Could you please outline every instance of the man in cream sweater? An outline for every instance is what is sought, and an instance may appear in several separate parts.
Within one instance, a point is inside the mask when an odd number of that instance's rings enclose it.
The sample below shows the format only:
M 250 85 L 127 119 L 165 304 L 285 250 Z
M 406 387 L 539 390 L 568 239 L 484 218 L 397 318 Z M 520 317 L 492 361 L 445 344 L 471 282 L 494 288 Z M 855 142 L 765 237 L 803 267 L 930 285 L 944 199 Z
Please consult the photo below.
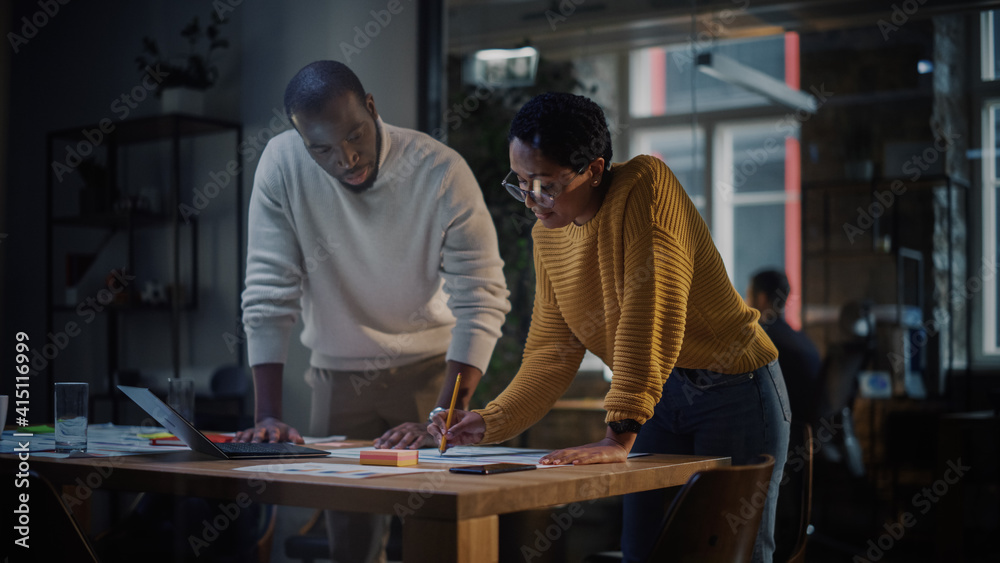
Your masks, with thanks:
M 472 171 L 456 152 L 423 133 L 388 125 L 380 119 L 373 100 L 350 69 L 335 61 L 318 61 L 304 67 L 287 85 L 284 104 L 295 129 L 272 138 L 263 152 L 256 171 L 250 205 L 246 288 L 243 294 L 243 317 L 256 394 L 255 427 L 237 434 L 241 441 L 302 441 L 300 433 L 283 421 L 281 384 L 291 330 L 300 313 L 305 326 L 300 339 L 312 352 L 305 380 L 312 388 L 310 435 L 344 434 L 350 438 L 375 439 L 377 447 L 414 448 L 433 445 L 425 426 L 433 407 L 448 408 L 456 375 L 462 374 L 457 406 L 464 409 L 489 361 L 509 306 L 493 224 Z M 388 533 L 388 517 L 327 512 L 333 561 L 384 561 L 384 543 Z

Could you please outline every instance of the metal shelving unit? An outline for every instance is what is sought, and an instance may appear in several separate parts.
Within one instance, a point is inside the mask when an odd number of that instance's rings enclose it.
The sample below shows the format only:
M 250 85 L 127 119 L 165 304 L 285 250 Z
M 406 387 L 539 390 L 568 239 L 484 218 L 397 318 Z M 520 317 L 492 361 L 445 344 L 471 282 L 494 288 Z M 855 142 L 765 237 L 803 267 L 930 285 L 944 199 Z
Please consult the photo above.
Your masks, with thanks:
M 204 136 L 226 134 L 233 136 L 232 152 L 227 161 L 237 160 L 243 127 L 237 123 L 185 114 L 168 114 L 111 123 L 102 123 L 50 132 L 47 137 L 48 162 L 46 220 L 46 298 L 47 332 L 52 335 L 58 316 L 78 312 L 81 306 L 69 294 L 61 305 L 57 299 L 60 285 L 68 289 L 72 283 L 58 284 L 57 260 L 68 257 L 64 273 L 69 273 L 70 244 L 59 241 L 101 240 L 90 244 L 96 256 L 116 238 L 124 237 L 126 242 L 121 273 L 141 277 L 144 273 L 137 270 L 137 251 L 146 260 L 164 250 L 169 252 L 169 283 L 164 302 L 153 304 L 139 302 L 137 287 L 124 286 L 111 303 L 100 302 L 106 321 L 106 392 L 95 392 L 93 385 L 100 381 L 99 367 L 91 366 L 92 399 L 110 399 L 112 422 L 119 419 L 119 408 L 113 392 L 119 370 L 141 367 L 121 365 L 121 321 L 124 315 L 142 312 L 170 315 L 170 354 L 174 377 L 179 377 L 181 368 L 181 324 L 184 313 L 198 308 L 199 221 L 197 217 L 181 217 L 180 204 L 189 202 L 184 190 L 191 188 L 182 179 L 182 173 L 188 165 L 182 153 L 182 142 Z M 119 184 L 123 169 L 134 165 L 124 154 L 128 149 L 158 143 L 165 146 L 152 149 L 151 166 L 160 166 L 169 172 L 156 189 L 143 194 L 160 203 L 156 205 L 134 193 L 123 193 Z M 236 238 L 242 242 L 243 222 L 242 171 L 241 166 L 234 177 Z M 161 248 L 140 248 L 136 238 L 144 233 L 159 234 Z M 239 250 L 234 278 L 239 310 L 239 290 L 243 282 L 243 253 Z M 42 376 L 50 383 L 55 380 L 55 361 L 54 357 Z M 68 193 L 74 185 L 82 187 L 75 205 Z M 84 181 L 85 169 L 91 172 L 89 181 Z M 55 157 L 64 151 L 67 156 L 60 161 Z M 97 141 L 95 131 L 103 133 Z

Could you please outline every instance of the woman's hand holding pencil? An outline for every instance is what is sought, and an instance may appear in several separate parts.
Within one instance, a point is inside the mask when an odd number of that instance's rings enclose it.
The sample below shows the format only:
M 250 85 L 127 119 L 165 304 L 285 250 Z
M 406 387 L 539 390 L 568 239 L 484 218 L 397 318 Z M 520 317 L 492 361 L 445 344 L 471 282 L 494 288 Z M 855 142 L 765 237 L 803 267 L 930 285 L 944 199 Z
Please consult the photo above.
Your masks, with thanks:
M 451 425 L 446 426 L 447 420 L 446 413 L 439 413 L 433 418 L 433 423 L 428 426 L 428 430 L 435 441 L 445 439 L 448 446 L 478 444 L 485 435 L 486 428 L 484 419 L 478 414 L 472 411 L 454 410 Z

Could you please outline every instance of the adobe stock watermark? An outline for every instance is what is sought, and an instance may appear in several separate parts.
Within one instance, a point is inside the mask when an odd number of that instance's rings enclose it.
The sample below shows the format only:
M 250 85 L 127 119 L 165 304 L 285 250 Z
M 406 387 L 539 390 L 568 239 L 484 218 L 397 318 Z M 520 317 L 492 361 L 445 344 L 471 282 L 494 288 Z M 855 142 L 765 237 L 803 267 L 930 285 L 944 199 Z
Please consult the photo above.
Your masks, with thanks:
M 939 334 L 948 324 L 952 317 L 946 309 L 935 309 L 934 317 L 925 321 L 919 325 L 918 330 L 909 330 L 903 342 L 902 353 L 894 352 L 888 352 L 887 357 L 894 371 L 899 372 L 904 366 L 907 358 L 912 360 L 930 343 L 930 339 Z M 962 286 L 950 288 L 950 300 L 956 311 L 963 311 L 969 299 L 983 291 L 986 283 L 996 278 L 998 267 L 996 257 L 985 257 L 978 274 L 968 278 Z
M 857 207 L 858 215 L 853 223 L 845 222 L 842 227 L 850 243 L 854 244 L 857 238 L 872 228 L 877 220 L 885 214 L 895 203 L 897 198 L 905 194 L 908 189 L 907 183 L 900 179 L 896 179 L 890 185 L 888 189 L 874 191 L 873 196 L 876 200 L 869 204 L 868 208 Z M 908 176 L 907 180 L 911 183 L 917 182 L 929 168 L 939 160 L 943 155 L 961 136 L 957 134 L 945 132 L 936 138 L 933 144 L 917 154 L 912 155 L 901 167 L 901 172 Z
M 87 475 L 76 478 L 72 484 L 62 487 L 60 497 L 63 503 L 69 508 L 84 505 L 115 471 L 126 460 L 126 456 L 109 456 L 93 461 L 90 465 L 92 469 Z M 139 434 L 151 433 L 162 429 L 152 417 L 146 417 L 139 425 Z M 132 442 L 123 438 L 122 440 L 117 442 L 119 447 L 127 448 Z
M 541 557 L 559 541 L 570 529 L 574 523 L 586 513 L 584 502 L 573 502 L 558 511 L 552 512 L 550 516 L 552 523 L 542 528 L 535 529 L 532 535 L 530 544 L 526 543 L 521 545 L 520 552 L 525 562 L 530 563 L 533 559 Z M 598 481 L 585 483 L 580 490 L 583 496 L 594 496 L 586 504 L 591 505 L 601 498 L 608 496 L 611 475 L 606 474 L 600 476 Z
M 101 119 L 93 129 L 81 129 L 82 140 L 66 148 L 66 154 L 62 162 L 52 161 L 51 167 L 57 181 L 61 182 L 66 174 L 72 171 L 82 163 L 84 159 L 92 154 L 96 148 L 102 144 L 106 137 L 115 131 L 116 125 L 111 118 L 106 117 Z M 109 104 L 109 109 L 119 121 L 127 119 L 132 110 L 136 109 L 145 99 L 155 92 L 158 86 L 170 73 L 163 72 L 158 65 L 155 69 L 147 66 L 146 71 L 139 84 L 127 92 L 123 93 Z
M 114 472 L 119 467 L 124 463 L 126 456 L 108 456 L 98 461 L 91 463 L 92 470 L 86 475 L 75 479 L 73 484 L 62 487 L 61 500 L 68 508 L 84 505 Z
M 7 35 L 8 40 L 13 50 L 14 54 L 19 54 L 21 47 L 28 44 L 30 40 L 34 39 L 43 28 L 48 25 L 52 18 L 55 18 L 60 12 L 62 6 L 66 6 L 72 0 L 40 0 L 36 3 L 39 9 L 29 16 L 25 16 L 21 18 L 20 34 L 11 31 Z
M 1000 267 L 995 256 L 985 257 L 977 275 L 970 276 L 961 287 L 955 287 L 951 289 L 951 303 L 961 311 L 969 299 L 985 290 L 985 283 L 994 280 Z M 947 322 L 947 315 L 941 322 Z
M 810 458 L 815 458 L 818 453 L 844 431 L 844 423 L 836 422 L 827 417 L 822 417 L 813 435 L 807 443 L 798 445 L 793 448 L 789 446 L 786 462 L 780 484 L 782 487 L 789 482 L 793 473 L 797 473 L 805 469 Z
M 406 517 L 415 515 L 434 494 L 441 489 L 446 480 L 447 476 L 446 472 L 436 472 L 432 473 L 425 473 L 426 476 L 423 482 L 418 488 L 410 491 L 405 503 L 398 502 L 394 504 L 393 512 L 405 526 Z
M 727 512 L 725 516 L 731 531 L 734 535 L 738 533 L 741 527 L 745 526 L 760 513 L 762 512 L 766 504 L 769 499 L 776 499 L 779 491 L 778 486 L 770 479 L 758 481 L 755 485 L 757 490 L 748 499 L 744 497 L 740 499 L 740 510 L 738 514 Z M 782 468 L 774 468 L 778 471 Z
M 767 498 L 784 493 L 782 488 L 790 482 L 794 474 L 802 472 L 807 468 L 809 459 L 815 458 L 818 453 L 844 431 L 844 424 L 823 416 L 811 437 L 806 443 L 788 447 L 786 462 L 782 468 L 782 475 L 776 487 L 772 481 L 768 480 L 769 486 L 764 486 L 762 481 L 757 484 L 757 490 L 749 499 L 741 498 L 740 502 L 741 506 L 739 514 L 727 513 L 726 518 L 733 533 L 737 532 L 740 526 L 744 525 L 760 511 L 763 510 Z
M 237 150 L 239 158 L 231 160 L 221 169 L 209 172 L 209 181 L 199 188 L 192 188 L 191 204 L 183 202 L 178 205 L 178 211 L 185 223 L 189 224 L 192 217 L 197 217 L 217 198 L 223 193 L 230 184 L 234 184 L 245 163 L 254 160 L 262 151 L 268 141 L 284 131 L 292 128 L 292 124 L 285 112 L 278 108 L 272 108 L 272 117 L 266 126 L 259 129 L 254 134 L 250 135 L 241 142 Z
M 729 9 L 723 9 L 716 13 L 712 13 L 705 17 L 701 17 L 698 22 L 704 29 L 696 34 L 688 37 L 687 46 L 683 51 L 672 51 L 671 59 L 679 70 L 683 71 L 687 66 L 694 63 L 699 53 L 709 50 L 714 44 L 715 40 L 726 33 L 726 27 L 734 22 L 739 12 L 745 12 L 750 4 L 749 0 L 732 0 L 732 4 L 737 4 L 736 11 Z
M 443 116 L 449 131 L 456 131 L 472 113 L 480 109 L 481 104 L 493 96 L 496 86 L 488 83 L 479 83 L 473 92 L 466 96 L 461 102 L 457 102 L 447 109 Z M 396 182 L 408 179 L 418 170 L 426 169 L 426 165 L 429 161 L 427 157 L 432 156 L 436 149 L 424 143 L 414 151 L 408 151 L 402 157 L 399 169 L 384 172 L 384 178 Z M 448 133 L 444 127 L 438 127 L 429 132 L 430 136 L 441 143 L 445 143 Z
M 224 20 L 238 7 L 243 4 L 243 0 L 214 0 L 212 6 L 216 14 L 220 20 Z
M 218 511 L 213 518 L 201 520 L 202 529 L 200 535 L 188 535 L 188 544 L 195 556 L 200 557 L 203 551 L 207 549 L 222 536 L 222 534 L 242 516 L 247 513 L 247 509 L 254 503 L 254 499 L 246 492 L 239 492 L 233 501 L 218 503 Z M 250 488 L 255 489 L 253 493 L 258 497 L 266 490 L 267 482 L 264 477 L 271 466 L 267 465 L 252 473 L 246 482 Z
M 230 354 L 235 354 L 239 345 L 245 342 L 248 336 L 246 326 L 249 325 L 251 330 L 264 325 L 264 319 L 274 316 L 277 312 L 289 308 L 284 299 L 276 298 L 265 299 L 254 305 L 241 316 L 237 317 L 237 328 L 235 333 L 226 331 L 221 336 Z M 342 242 L 335 240 L 331 237 L 324 239 L 318 236 L 315 240 L 316 245 L 313 249 L 311 255 L 305 257 L 302 263 L 303 268 L 294 264 L 289 264 L 280 279 L 290 286 L 300 287 L 310 274 L 315 271 L 331 257 L 333 251 L 341 246 Z
M 383 375 L 384 371 L 390 368 L 408 345 L 412 343 L 415 334 L 419 334 L 429 326 L 432 319 L 441 317 L 443 313 L 449 310 L 447 305 L 440 296 L 435 298 L 426 306 L 412 313 L 408 318 L 408 323 L 412 330 L 398 334 L 389 342 L 382 342 L 379 346 L 381 350 L 374 358 L 365 358 L 365 367 L 361 375 L 352 372 L 350 380 L 356 396 L 360 396 L 364 389 L 372 384 Z
M 77 316 L 83 319 L 83 325 L 90 325 L 104 309 L 115 301 L 116 296 L 127 289 L 130 284 L 135 280 L 135 276 L 124 272 L 123 268 L 114 270 L 106 283 L 106 287 L 99 290 L 95 296 L 90 296 L 78 304 L 75 310 Z M 34 348 L 32 352 L 33 356 L 31 360 L 31 375 L 35 375 L 47 368 L 50 361 L 54 360 L 61 352 L 67 348 L 71 340 L 82 333 L 82 326 L 72 319 L 66 322 L 61 329 L 47 333 L 48 341 L 40 349 Z
M 592 497 L 589 501 L 574 502 L 551 514 L 552 523 L 534 530 L 527 542 L 521 545 L 520 552 L 525 562 L 529 563 L 534 559 L 540 557 L 549 550 L 567 533 L 575 522 L 585 514 L 585 505 L 592 505 L 600 499 L 609 496 L 611 482 L 614 474 L 602 474 L 595 480 L 583 484 L 580 489 L 581 496 Z M 447 479 L 447 472 L 425 473 L 424 481 L 420 486 L 410 492 L 405 502 L 397 502 L 394 506 L 393 512 L 405 526 L 406 518 L 416 515 L 431 497 L 442 488 Z
M 898 520 L 887 522 L 883 525 L 884 532 L 876 538 L 867 540 L 867 550 L 863 556 L 855 555 L 852 559 L 852 563 L 874 563 L 882 560 L 896 545 L 918 521 L 917 515 L 909 510 L 900 514 Z M 972 467 L 963 465 L 960 459 L 947 461 L 948 467 L 941 478 L 933 482 L 929 487 L 925 487 L 911 498 L 911 504 L 914 509 L 919 509 L 919 515 L 926 515 L 941 498 L 948 494 L 952 486 L 956 485 Z
M 497 86 L 485 82 L 477 84 L 474 92 L 465 97 L 462 102 L 457 102 L 446 110 L 443 117 L 450 131 L 455 131 L 461 126 L 464 120 L 470 117 L 471 113 L 477 111 L 480 107 L 481 103 L 486 101 L 492 97 Z M 439 127 L 434 129 L 430 135 L 439 141 L 444 142 L 446 136 L 444 129 Z
M 577 7 L 585 3 L 586 0 L 560 0 L 556 6 L 557 10 L 546 9 L 545 16 L 551 31 L 556 31 L 559 24 L 566 22 L 576 11 Z
M 339 45 L 346 64 L 350 64 L 352 57 L 361 54 L 384 29 L 389 26 L 395 16 L 401 13 L 404 8 L 401 0 L 389 0 L 384 9 L 370 11 L 371 19 L 360 26 L 354 26 L 354 35 L 352 44 L 342 40 Z
M 732 183 L 720 180 L 718 182 L 720 197 L 725 201 L 731 201 L 736 191 L 761 170 L 763 166 L 772 160 L 777 153 L 783 153 L 786 147 L 784 140 L 790 137 L 795 137 L 800 125 L 811 119 L 814 113 L 803 109 L 798 109 L 785 115 L 775 123 L 773 131 L 776 135 L 767 137 L 758 147 L 745 150 L 743 158 L 740 163 L 733 166 L 733 179 Z M 817 110 L 829 101 L 835 92 L 826 90 L 825 83 L 818 86 L 812 85 L 809 90 L 817 101 Z
M 728 346 L 714 352 L 712 356 L 713 362 L 707 369 L 691 370 L 684 370 L 688 373 L 694 371 L 698 373 L 692 380 L 690 376 L 682 378 L 682 391 L 688 404 L 693 405 L 696 397 L 702 395 L 722 378 L 743 375 L 753 375 L 749 372 L 732 374 L 733 368 L 738 360 L 743 357 L 745 352 L 756 342 L 757 331 L 756 324 L 743 326 Z M 768 308 L 762 311 L 760 322 L 768 324 L 778 318 L 783 307 L 778 305 L 787 301 L 789 295 L 780 291 Z M 828 427 L 832 431 L 842 429 L 842 425 L 833 425 Z M 829 425 L 829 421 L 823 420 L 823 423 Z
M 888 41 L 891 34 L 897 31 L 903 26 L 907 24 L 911 17 L 917 13 L 921 6 L 925 4 L 928 0 L 904 0 L 900 3 L 891 5 L 892 10 L 888 20 L 880 18 L 876 24 L 884 40 Z
M 448 127 L 438 127 L 429 132 L 430 136 L 441 143 L 445 143 L 447 136 L 447 131 L 454 131 L 461 127 L 465 120 L 481 108 L 481 104 L 492 97 L 496 89 L 495 85 L 483 82 L 477 84 L 475 90 L 464 98 L 461 102 L 457 102 L 445 110 L 443 118 Z M 398 170 L 384 171 L 380 170 L 379 174 L 387 180 L 395 182 L 402 181 L 412 177 L 419 170 L 426 169 L 426 165 L 429 161 L 427 157 L 432 156 L 436 149 L 425 144 L 412 151 L 407 151 L 401 158 Z
M 242 168 L 241 163 L 237 160 L 230 160 L 222 170 L 209 172 L 210 180 L 201 187 L 192 189 L 192 204 L 183 202 L 178 205 L 178 211 L 185 224 L 190 224 L 192 217 L 196 217 L 209 206 L 211 202 L 224 192 L 227 187 L 236 180 Z
M 577 365 L 585 353 L 586 348 L 583 342 L 604 332 L 607 324 L 606 319 L 610 316 L 621 315 L 622 310 L 617 300 L 612 300 L 602 304 L 598 307 L 588 309 L 584 314 L 586 318 L 564 341 L 557 343 L 551 357 L 559 357 L 558 363 L 565 365 Z M 630 293 L 651 280 L 656 271 L 654 267 L 656 260 L 655 256 L 650 255 L 642 266 L 636 268 L 627 273 L 622 286 L 624 294 Z

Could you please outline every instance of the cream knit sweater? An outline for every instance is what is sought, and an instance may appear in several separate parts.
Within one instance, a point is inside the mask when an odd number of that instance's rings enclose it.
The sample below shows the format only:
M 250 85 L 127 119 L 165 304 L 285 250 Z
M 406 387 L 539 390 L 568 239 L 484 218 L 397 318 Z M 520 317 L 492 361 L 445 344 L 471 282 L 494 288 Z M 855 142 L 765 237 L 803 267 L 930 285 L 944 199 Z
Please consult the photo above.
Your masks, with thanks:
M 300 339 L 311 351 L 312 366 L 340 370 L 369 370 L 404 365 L 446 352 L 447 358 L 486 369 L 509 306 L 495 230 L 478 185 L 466 163 L 455 151 L 422 133 L 378 122 L 382 139 L 377 180 L 369 190 L 359 194 L 348 191 L 310 158 L 298 133 L 291 129 L 269 141 L 257 167 L 250 203 L 246 287 L 242 299 L 250 365 L 286 362 L 288 339 L 300 313 L 305 324 Z

